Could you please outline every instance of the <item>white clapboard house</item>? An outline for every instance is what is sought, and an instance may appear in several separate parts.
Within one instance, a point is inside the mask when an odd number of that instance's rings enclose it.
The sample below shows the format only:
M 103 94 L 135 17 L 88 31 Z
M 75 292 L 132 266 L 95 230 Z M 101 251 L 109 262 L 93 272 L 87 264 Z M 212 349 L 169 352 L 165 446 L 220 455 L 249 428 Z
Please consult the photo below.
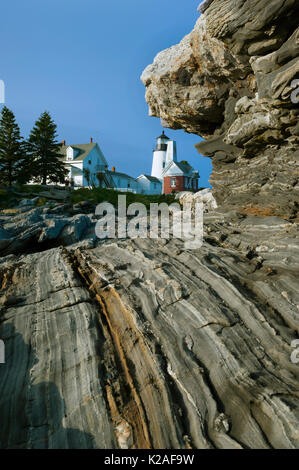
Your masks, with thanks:
M 98 144 L 91 139 L 89 144 L 66 145 L 65 141 L 62 142 L 61 153 L 61 157 L 68 172 L 66 179 L 68 183 L 72 184 L 76 187 L 87 187 L 92 186 L 113 187 L 113 183 L 108 171 L 108 164 Z

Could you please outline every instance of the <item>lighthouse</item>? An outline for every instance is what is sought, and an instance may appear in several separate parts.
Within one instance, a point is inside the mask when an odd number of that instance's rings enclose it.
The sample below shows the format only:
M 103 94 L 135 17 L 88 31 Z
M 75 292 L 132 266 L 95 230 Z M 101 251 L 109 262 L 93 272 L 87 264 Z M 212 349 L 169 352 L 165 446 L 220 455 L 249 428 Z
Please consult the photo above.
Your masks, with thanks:
M 163 172 L 166 166 L 172 161 L 177 161 L 176 142 L 171 140 L 166 136 L 164 130 L 161 135 L 157 138 L 156 146 L 153 153 L 153 160 L 151 176 L 157 178 L 161 180 L 163 179 Z

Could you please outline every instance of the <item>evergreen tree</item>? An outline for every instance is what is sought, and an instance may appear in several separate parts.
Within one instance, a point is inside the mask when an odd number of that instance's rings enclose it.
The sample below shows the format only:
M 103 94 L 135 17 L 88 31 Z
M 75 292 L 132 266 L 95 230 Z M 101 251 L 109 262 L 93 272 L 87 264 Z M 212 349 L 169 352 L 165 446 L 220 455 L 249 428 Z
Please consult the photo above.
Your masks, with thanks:
M 49 181 L 56 183 L 64 183 L 67 172 L 62 161 L 60 152 L 61 144 L 57 142 L 56 125 L 48 112 L 44 112 L 36 122 L 30 134 L 27 144 L 27 150 L 30 156 L 31 177 L 35 180 L 40 181 L 44 186 Z
M 10 186 L 14 183 L 24 182 L 25 176 L 24 171 L 25 153 L 23 140 L 20 134 L 20 130 L 18 124 L 16 123 L 14 113 L 4 106 L 2 110 L 0 125 L 0 183 Z

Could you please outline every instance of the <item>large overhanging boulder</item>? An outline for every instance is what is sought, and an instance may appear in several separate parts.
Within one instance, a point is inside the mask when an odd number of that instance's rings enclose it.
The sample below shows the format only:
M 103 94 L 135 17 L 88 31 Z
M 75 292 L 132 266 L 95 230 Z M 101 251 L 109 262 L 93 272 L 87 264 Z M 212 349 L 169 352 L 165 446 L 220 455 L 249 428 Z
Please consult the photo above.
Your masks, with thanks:
M 295 0 L 254 1 L 232 0 L 209 0 L 200 4 L 201 15 L 192 32 L 178 44 L 158 54 L 153 63 L 146 68 L 141 78 L 145 86 L 150 115 L 160 117 L 163 126 L 196 134 L 207 140 L 196 145 L 198 152 L 213 159 L 212 186 L 218 203 L 238 207 L 239 211 L 247 210 L 248 206 L 262 208 L 276 215 L 296 217 L 298 206 L 298 144 L 299 140 L 297 88 L 299 75 L 299 32 L 298 25 L 299 3 Z

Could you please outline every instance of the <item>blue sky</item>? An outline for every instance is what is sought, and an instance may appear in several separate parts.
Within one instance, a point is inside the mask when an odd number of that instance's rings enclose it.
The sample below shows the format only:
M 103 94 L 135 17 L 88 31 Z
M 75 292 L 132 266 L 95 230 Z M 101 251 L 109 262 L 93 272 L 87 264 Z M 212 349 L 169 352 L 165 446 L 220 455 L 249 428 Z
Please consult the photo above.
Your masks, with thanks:
M 148 108 L 144 98 L 145 90 L 140 80 L 140 76 L 145 67 L 151 63 L 158 52 L 179 42 L 193 27 L 198 17 L 197 7 L 200 0 L 25 0 L 11 0 L 1 4 L 1 20 L 0 42 L 2 46 L 0 58 L 0 78 L 6 83 L 6 104 L 15 114 L 23 135 L 27 136 L 34 122 L 44 110 L 49 110 L 58 127 L 59 139 L 71 144 L 86 143 L 92 136 L 100 145 L 110 166 L 115 165 L 118 171 L 124 171 L 134 176 L 151 171 L 152 151 L 156 137 L 161 133 L 160 119 L 148 117 Z M 166 134 L 177 141 L 179 160 L 188 160 L 201 174 L 200 186 L 207 186 L 211 165 L 210 160 L 197 154 L 194 145 L 200 138 L 180 131 L 166 130 Z

